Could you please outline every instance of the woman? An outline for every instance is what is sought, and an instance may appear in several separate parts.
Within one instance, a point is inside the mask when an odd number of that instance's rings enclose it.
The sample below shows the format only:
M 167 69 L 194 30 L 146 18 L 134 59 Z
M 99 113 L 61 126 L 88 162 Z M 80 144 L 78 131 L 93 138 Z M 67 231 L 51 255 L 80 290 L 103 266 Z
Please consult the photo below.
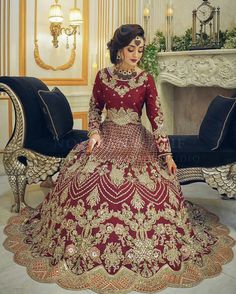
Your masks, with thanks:
M 164 129 L 160 102 L 152 76 L 138 67 L 144 51 L 144 30 L 138 25 L 123 25 L 116 30 L 112 39 L 108 44 L 111 60 L 114 66 L 100 70 L 97 74 L 90 103 L 89 118 L 89 140 L 75 147 L 68 156 L 57 180 L 55 187 L 35 212 L 23 211 L 21 215 L 11 219 L 6 230 L 9 237 L 5 244 L 6 248 L 15 252 L 15 258 L 18 263 L 28 266 L 28 271 L 32 278 L 40 281 L 55 282 L 66 288 L 77 289 L 89 288 L 99 293 L 127 293 L 132 290 L 140 291 L 149 293 L 169 286 L 184 287 L 192 286 L 203 279 L 217 274 L 222 270 L 220 265 L 232 259 L 232 246 L 234 242 L 227 234 L 227 229 L 217 227 L 215 217 L 202 209 L 184 200 L 176 175 L 176 166 L 172 158 L 169 141 Z M 153 135 L 142 126 L 140 118 L 144 104 L 153 130 Z M 106 107 L 106 119 L 101 123 L 101 113 Z

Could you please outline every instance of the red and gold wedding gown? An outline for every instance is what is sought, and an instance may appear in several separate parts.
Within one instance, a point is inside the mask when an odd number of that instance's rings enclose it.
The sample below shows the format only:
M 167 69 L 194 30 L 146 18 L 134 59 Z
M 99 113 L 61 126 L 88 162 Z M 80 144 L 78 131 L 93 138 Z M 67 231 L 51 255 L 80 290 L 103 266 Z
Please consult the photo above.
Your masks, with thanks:
M 177 177 L 169 174 L 162 156 L 171 152 L 168 138 L 163 127 L 163 115 L 160 108 L 160 103 L 152 76 L 144 71 L 129 80 L 117 80 L 110 69 L 103 69 L 97 74 L 90 103 L 89 131 L 100 130 L 102 138 L 102 145 L 94 149 L 91 155 L 86 154 L 87 141 L 75 146 L 67 157 L 58 177 L 55 188 L 49 193 L 41 205 L 33 211 L 26 209 L 10 219 L 5 231 L 8 237 L 4 244 L 7 249 L 15 253 L 15 261 L 27 267 L 29 275 L 35 280 L 43 282 L 54 282 L 65 288 L 72 289 L 90 289 L 98 293 L 127 293 L 133 290 L 150 293 L 168 287 L 192 287 L 205 278 L 212 277 L 221 272 L 221 265 L 231 260 L 233 256 L 232 248 L 234 241 L 228 234 L 228 229 L 218 223 L 217 217 L 200 207 L 184 200 Z M 153 135 L 142 126 L 140 118 L 144 104 L 153 130 Z M 101 123 L 101 116 L 104 106 L 106 110 L 106 119 Z

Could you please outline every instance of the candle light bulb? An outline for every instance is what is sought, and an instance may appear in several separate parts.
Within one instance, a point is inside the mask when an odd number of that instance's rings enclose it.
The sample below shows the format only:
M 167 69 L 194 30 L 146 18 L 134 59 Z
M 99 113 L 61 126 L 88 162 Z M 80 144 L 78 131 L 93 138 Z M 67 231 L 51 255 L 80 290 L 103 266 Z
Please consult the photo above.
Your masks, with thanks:
M 150 13 L 149 9 L 146 7 L 145 7 L 143 11 L 143 15 L 144 17 L 148 17 Z
M 93 62 L 92 67 L 93 69 L 97 69 L 98 66 L 96 62 Z
M 172 7 L 168 7 L 167 10 L 167 16 L 173 16 L 173 8 Z

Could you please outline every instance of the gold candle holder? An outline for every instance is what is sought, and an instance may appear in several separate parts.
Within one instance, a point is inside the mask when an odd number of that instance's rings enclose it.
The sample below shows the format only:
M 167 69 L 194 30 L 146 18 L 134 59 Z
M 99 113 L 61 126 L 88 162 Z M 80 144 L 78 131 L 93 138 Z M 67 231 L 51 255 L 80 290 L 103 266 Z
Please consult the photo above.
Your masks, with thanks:
M 193 10 L 192 15 L 192 45 L 195 46 L 196 46 L 196 16 L 197 10 L 195 10 L 197 9 Z
M 220 9 L 218 6 L 217 11 L 217 39 L 216 41 L 218 48 L 220 44 L 219 34 L 220 32 Z

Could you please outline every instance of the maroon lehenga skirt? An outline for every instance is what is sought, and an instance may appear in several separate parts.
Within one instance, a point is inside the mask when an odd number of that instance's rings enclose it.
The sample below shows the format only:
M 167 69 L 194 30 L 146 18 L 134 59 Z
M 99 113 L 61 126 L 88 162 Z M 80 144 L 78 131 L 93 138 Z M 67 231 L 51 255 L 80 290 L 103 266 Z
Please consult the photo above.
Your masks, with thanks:
M 228 229 L 219 223 L 217 217 L 200 207 L 184 200 L 181 189 L 176 177 L 168 174 L 167 167 L 158 155 L 153 135 L 140 124 L 117 125 L 112 122 L 104 122 L 101 129 L 103 141 L 100 147 L 96 147 L 91 155 L 86 154 L 87 141 L 76 146 L 67 157 L 58 177 L 55 188 L 49 193 L 41 205 L 34 210 L 25 209 L 17 216 L 11 218 L 5 230 L 8 237 L 4 244 L 7 249 L 15 253 L 15 261 L 27 267 L 29 275 L 34 279 L 43 282 L 55 282 L 64 288 L 75 289 L 90 289 L 98 293 L 127 293 L 133 290 L 144 292 L 154 292 L 169 286 L 176 287 L 191 287 L 206 278 L 215 276 L 221 272 L 221 265 L 231 260 L 233 256 L 231 248 L 234 244 L 234 240 L 228 236 Z

